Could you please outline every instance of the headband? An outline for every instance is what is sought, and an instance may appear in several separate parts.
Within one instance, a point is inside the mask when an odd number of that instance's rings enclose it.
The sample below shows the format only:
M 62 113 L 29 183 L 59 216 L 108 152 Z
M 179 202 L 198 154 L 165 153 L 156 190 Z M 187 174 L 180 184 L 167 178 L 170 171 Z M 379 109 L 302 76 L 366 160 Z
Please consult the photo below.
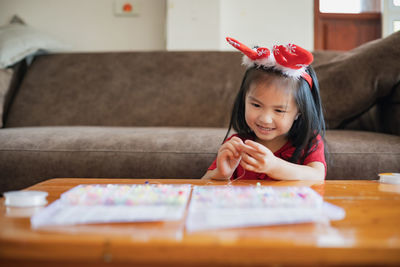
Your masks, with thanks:
M 249 68 L 255 66 L 269 68 L 279 71 L 285 75 L 297 79 L 304 78 L 312 89 L 312 77 L 306 72 L 306 68 L 310 65 L 313 60 L 313 55 L 308 51 L 294 44 L 288 44 L 287 46 L 279 45 L 275 45 L 272 50 L 273 56 L 268 48 L 260 47 L 255 47 L 252 49 L 232 38 L 226 36 L 226 40 L 235 48 L 239 50 L 244 54 L 243 59 L 243 64 Z

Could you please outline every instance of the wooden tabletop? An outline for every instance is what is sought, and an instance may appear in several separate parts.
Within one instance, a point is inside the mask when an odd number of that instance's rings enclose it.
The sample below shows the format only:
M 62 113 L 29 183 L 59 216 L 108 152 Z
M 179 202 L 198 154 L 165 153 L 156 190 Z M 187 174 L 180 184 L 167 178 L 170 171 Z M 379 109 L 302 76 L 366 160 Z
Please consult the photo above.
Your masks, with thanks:
M 37 230 L 31 229 L 29 217 L 31 210 L 6 207 L 2 198 L 0 204 L 0 266 L 69 266 L 109 266 L 110 261 L 115 266 L 132 266 L 133 262 L 141 266 L 153 266 L 157 265 L 170 266 L 264 266 L 268 265 L 279 266 L 308 266 L 353 265 L 400 266 L 400 185 L 382 184 L 376 181 L 339 181 L 329 180 L 322 183 L 305 182 L 263 181 L 261 185 L 288 186 L 309 186 L 322 195 L 325 201 L 344 208 L 346 212 L 345 219 L 328 223 L 304 224 L 219 230 L 188 233 L 184 227 L 184 220 L 172 222 L 96 224 L 62 227 Z M 50 194 L 47 199 L 50 203 L 59 198 L 60 194 L 79 184 L 142 184 L 146 181 L 153 183 L 208 185 L 226 184 L 226 182 L 176 179 L 86 179 L 65 178 L 48 180 L 26 189 L 46 191 Z M 236 181 L 232 185 L 254 185 L 259 181 Z

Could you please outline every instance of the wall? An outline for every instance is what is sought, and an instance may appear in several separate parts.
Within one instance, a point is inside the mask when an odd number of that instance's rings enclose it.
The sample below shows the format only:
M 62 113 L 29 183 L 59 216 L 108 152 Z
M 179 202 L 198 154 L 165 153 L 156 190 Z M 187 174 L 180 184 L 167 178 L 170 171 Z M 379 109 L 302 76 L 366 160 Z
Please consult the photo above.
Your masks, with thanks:
M 393 1 L 391 0 L 382 0 L 382 33 L 383 37 L 385 37 L 393 33 L 394 32 L 393 21 L 400 21 L 400 6 L 394 6 Z
M 167 18 L 166 35 L 167 39 L 166 46 L 167 50 L 218 50 L 220 45 L 220 0 L 167 0 Z
M 234 49 L 226 44 L 225 37 L 230 36 L 244 42 L 249 45 L 264 45 L 270 47 L 277 43 L 286 44 L 290 42 L 300 45 L 309 50 L 313 50 L 313 0 L 244 0 L 167 0 L 167 50 L 229 50 Z
M 14 14 L 18 14 L 26 23 L 45 32 L 49 33 L 59 39 L 67 42 L 73 51 L 99 51 L 148 50 L 165 50 L 165 20 L 166 0 L 134 0 L 141 3 L 141 13 L 136 17 L 126 17 L 114 16 L 113 8 L 114 0 L 0 0 L 0 25 L 6 24 Z
M 225 36 L 231 36 L 249 45 L 257 44 L 270 47 L 274 44 L 292 42 L 312 51 L 313 47 L 313 0 L 168 0 L 130 0 L 140 2 L 142 7 L 141 14 L 137 17 L 117 17 L 113 15 L 113 4 L 115 0 L 0 0 L 0 25 L 7 23 L 14 14 L 20 15 L 26 23 L 67 42 L 71 47 L 73 51 L 109 51 L 142 50 L 232 50 L 225 40 Z
M 313 49 L 314 24 L 313 23 L 313 0 L 282 0 L 278 1 L 274 0 L 253 0 L 249 1 L 235 0 L 221 0 L 221 32 L 220 36 L 221 44 L 220 49 L 228 49 L 223 39 L 226 36 L 230 36 L 249 45 L 257 45 L 271 47 L 277 43 L 281 44 L 294 43 L 303 47 L 309 50 Z

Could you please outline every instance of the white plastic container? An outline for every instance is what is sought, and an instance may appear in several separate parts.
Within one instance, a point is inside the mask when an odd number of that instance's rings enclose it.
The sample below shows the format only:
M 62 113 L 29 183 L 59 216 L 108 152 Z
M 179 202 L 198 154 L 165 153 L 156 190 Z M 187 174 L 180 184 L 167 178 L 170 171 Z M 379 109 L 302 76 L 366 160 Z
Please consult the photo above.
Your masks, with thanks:
M 396 184 L 400 184 L 400 173 L 380 173 L 379 176 L 380 177 L 379 181 L 382 183 Z
M 5 201 L 5 205 L 7 206 L 18 207 L 27 207 L 42 206 L 47 204 L 47 202 L 46 198 L 48 194 L 47 192 L 41 191 L 10 191 L 4 193 Z

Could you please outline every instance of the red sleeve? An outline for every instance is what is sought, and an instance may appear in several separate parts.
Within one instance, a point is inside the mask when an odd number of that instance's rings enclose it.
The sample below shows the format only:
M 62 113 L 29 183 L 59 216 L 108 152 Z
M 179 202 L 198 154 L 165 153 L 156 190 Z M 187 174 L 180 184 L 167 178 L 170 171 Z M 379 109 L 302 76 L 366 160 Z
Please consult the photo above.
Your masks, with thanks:
M 213 170 L 217 168 L 217 157 L 213 162 L 208 169 L 209 170 Z M 234 134 L 228 138 L 224 141 L 224 143 L 228 141 L 235 136 L 239 136 L 236 134 Z
M 208 169 L 208 170 L 212 170 L 216 169 L 217 165 L 216 162 L 217 164 L 217 160 L 215 159 Z
M 303 164 L 306 165 L 312 162 L 320 162 L 324 164 L 325 168 L 325 174 L 327 170 L 327 168 L 324 151 L 324 143 L 320 135 L 318 135 L 316 139 L 316 143 L 313 147 L 314 150 L 315 148 L 315 151 L 311 152 L 305 159 Z

